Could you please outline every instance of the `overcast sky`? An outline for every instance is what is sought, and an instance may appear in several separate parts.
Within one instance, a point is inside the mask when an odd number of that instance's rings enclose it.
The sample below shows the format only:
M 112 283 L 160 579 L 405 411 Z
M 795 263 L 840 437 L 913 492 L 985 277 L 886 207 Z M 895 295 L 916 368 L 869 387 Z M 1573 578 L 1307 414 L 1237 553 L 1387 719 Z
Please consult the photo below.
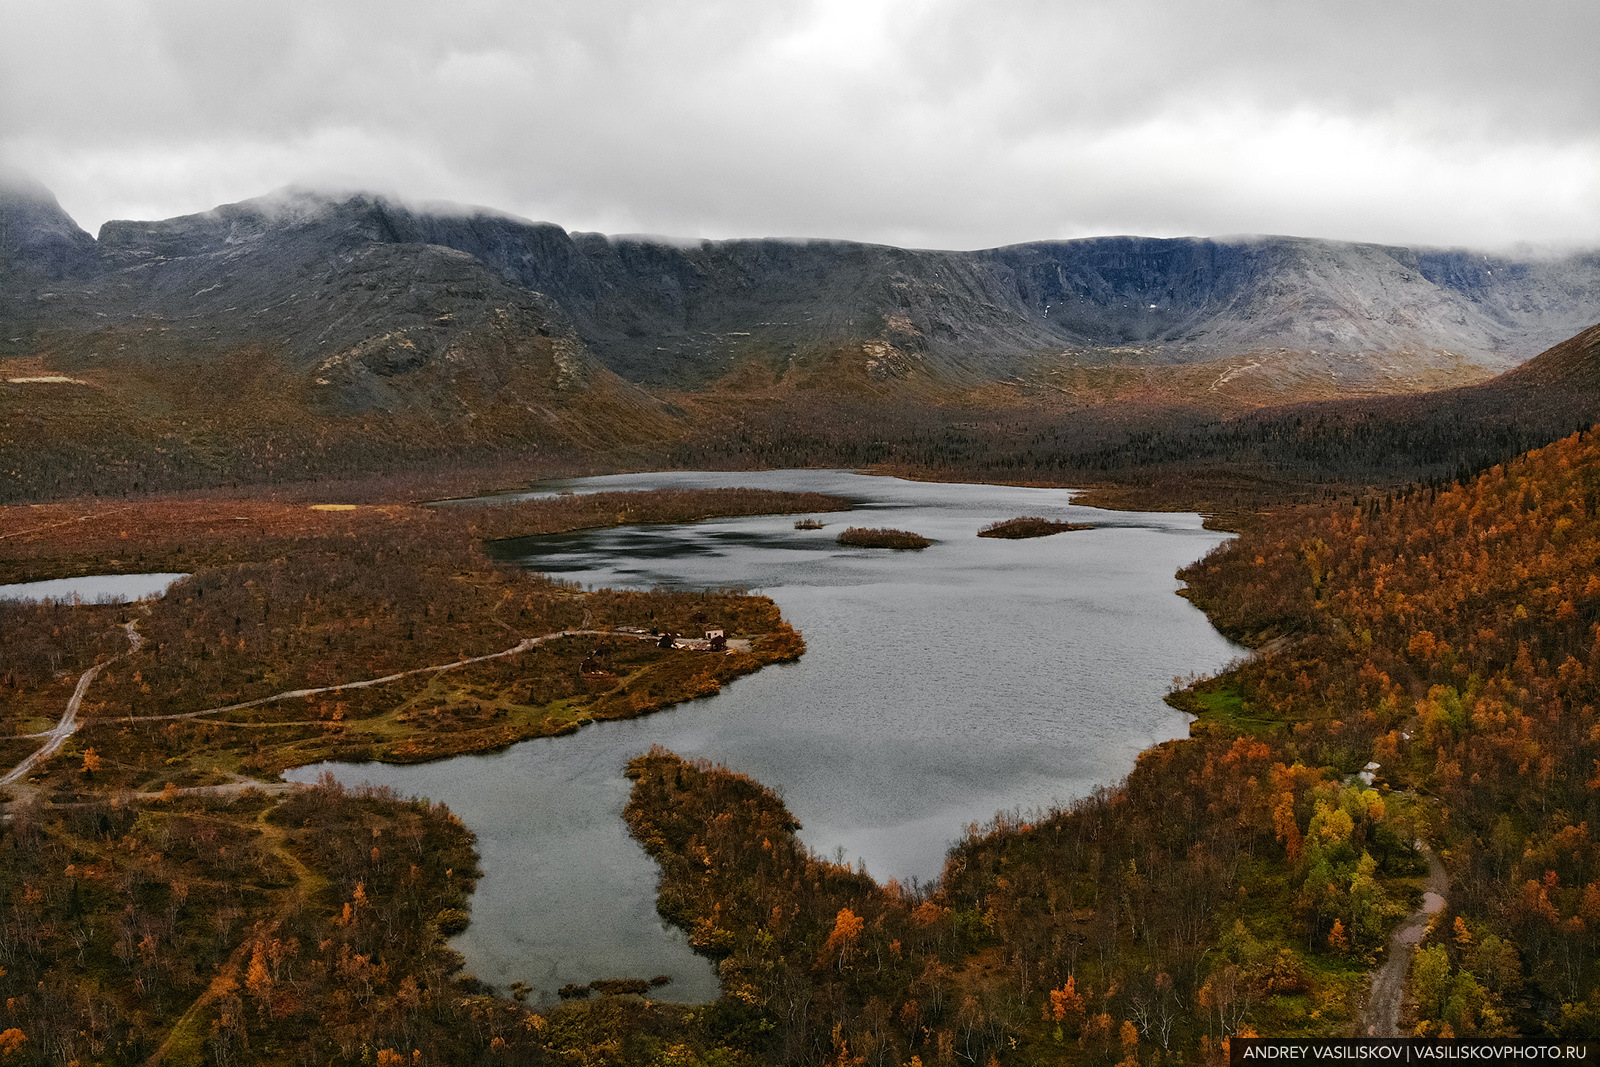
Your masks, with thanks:
M 1600 244 L 1600 3 L 1595 0 L 1058 0 L 638 0 L 306 0 L 0 0 L 0 159 L 35 175 L 91 233 L 107 218 L 159 218 L 206 209 L 293 183 L 480 204 L 577 229 L 697 236 L 827 236 L 952 249 L 1117 232 L 1159 235 L 1273 233 L 1440 245 Z

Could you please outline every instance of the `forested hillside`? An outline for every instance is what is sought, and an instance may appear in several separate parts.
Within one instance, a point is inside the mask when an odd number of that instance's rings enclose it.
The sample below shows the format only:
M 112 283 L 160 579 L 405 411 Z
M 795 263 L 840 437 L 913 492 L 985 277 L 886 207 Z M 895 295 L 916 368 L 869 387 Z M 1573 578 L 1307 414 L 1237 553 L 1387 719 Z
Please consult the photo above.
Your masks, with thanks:
M 1313 523 L 1288 514 L 1189 571 L 1199 601 L 1229 631 L 1290 634 L 1290 650 L 1246 664 L 1229 679 L 1245 715 L 1292 722 L 1294 744 L 1319 758 L 1376 759 L 1387 782 L 1435 801 L 1439 838 L 1455 883 L 1451 902 L 1465 921 L 1464 932 L 1439 944 L 1451 964 L 1431 1011 L 1449 1013 L 1452 996 L 1526 1028 L 1591 1034 L 1600 1018 L 1594 925 L 1600 918 L 1600 856 L 1588 827 L 1600 824 L 1600 719 L 1600 441 L 1587 431 L 1494 469 L 1463 486 L 1370 500 L 1363 508 L 1327 513 Z M 1505 989 L 1504 974 L 1474 949 L 1492 936 L 1520 956 L 1526 985 Z
M 1449 870 L 1448 904 L 1415 960 L 1405 1032 L 1441 1035 L 1591 1035 L 1600 1019 L 1600 854 L 1588 828 L 1600 820 L 1600 576 L 1600 440 L 1583 432 L 1455 487 L 1369 497 L 1361 507 L 1285 510 L 1185 572 L 1196 598 L 1225 630 L 1272 649 L 1176 697 L 1202 714 L 1192 738 L 1148 751 L 1125 784 L 1038 821 L 972 829 L 932 892 L 877 884 L 798 850 L 779 801 L 737 774 L 658 752 L 634 765 L 633 830 L 663 865 L 662 911 L 721 963 L 727 995 L 760 1007 L 768 1030 L 758 1053 L 782 1063 L 1164 1062 L 1173 1054 L 1220 1056 L 1233 1034 L 1349 1034 L 1360 1024 L 1368 975 L 1397 920 L 1414 905 L 1426 864 L 1411 842 L 1424 840 Z M 1374 761 L 1376 781 L 1369 788 L 1356 774 Z

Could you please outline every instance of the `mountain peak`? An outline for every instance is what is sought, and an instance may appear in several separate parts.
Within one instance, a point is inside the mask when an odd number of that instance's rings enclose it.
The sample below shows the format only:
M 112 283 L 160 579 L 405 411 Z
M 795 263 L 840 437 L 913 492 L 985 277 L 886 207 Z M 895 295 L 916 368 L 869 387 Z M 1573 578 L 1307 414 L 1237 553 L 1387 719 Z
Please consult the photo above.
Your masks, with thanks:
M 94 256 L 95 242 L 64 210 L 49 189 L 22 171 L 0 168 L 0 271 L 21 270 L 49 277 L 63 277 L 83 269 Z

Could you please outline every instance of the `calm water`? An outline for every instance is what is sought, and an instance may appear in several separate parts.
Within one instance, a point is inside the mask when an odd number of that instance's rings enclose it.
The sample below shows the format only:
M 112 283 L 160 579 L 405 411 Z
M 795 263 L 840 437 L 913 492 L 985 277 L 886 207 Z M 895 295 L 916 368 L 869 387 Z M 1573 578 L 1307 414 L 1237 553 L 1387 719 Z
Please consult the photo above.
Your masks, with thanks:
M 485 874 L 473 899 L 472 927 L 455 942 L 474 974 L 501 987 L 521 978 L 547 996 L 565 982 L 671 973 L 667 996 L 707 1000 L 717 992 L 712 972 L 654 912 L 655 865 L 627 835 L 619 817 L 629 786 L 621 771 L 627 759 L 660 742 L 678 753 L 713 758 L 780 790 L 812 849 L 865 864 L 874 877 L 927 880 L 938 876 L 945 851 L 966 825 L 1003 811 L 1061 804 L 1123 777 L 1142 748 L 1185 733 L 1185 718 L 1161 701 L 1174 676 L 1217 669 L 1244 651 L 1223 639 L 1177 591 L 1176 570 L 1224 540 L 1193 515 L 1107 512 L 1071 505 L 1069 490 L 919 483 L 832 471 L 669 473 L 584 479 L 563 486 L 575 490 L 732 485 L 828 491 L 858 500 L 855 512 L 819 516 L 824 530 L 795 530 L 793 515 L 595 531 L 496 546 L 526 566 L 597 586 L 750 587 L 774 598 L 808 643 L 803 659 L 738 680 L 717 696 L 638 720 L 591 725 L 573 736 L 524 743 L 502 753 L 407 767 L 318 765 L 294 772 L 303 781 L 331 768 L 345 782 L 370 781 L 447 802 L 479 836 Z M 842 549 L 833 540 L 845 525 L 894 526 L 936 539 L 922 552 Z M 1097 523 L 1102 528 L 1019 541 L 976 538 L 979 527 L 1021 514 Z
M 172 584 L 189 575 L 182 573 L 130 574 L 98 575 L 25 583 L 0 585 L 0 600 L 21 600 L 94 603 L 125 603 L 163 595 Z

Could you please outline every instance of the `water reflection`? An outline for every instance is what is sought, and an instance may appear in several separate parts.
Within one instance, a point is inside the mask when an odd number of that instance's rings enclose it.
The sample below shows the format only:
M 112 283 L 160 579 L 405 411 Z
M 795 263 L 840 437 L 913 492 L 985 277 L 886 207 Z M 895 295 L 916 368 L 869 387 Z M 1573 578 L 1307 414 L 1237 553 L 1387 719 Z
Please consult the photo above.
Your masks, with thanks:
M 0 600 L 25 601 L 43 601 L 119 604 L 161 596 L 177 581 L 188 576 L 184 573 L 141 573 L 94 575 L 14 584 L 0 585 Z
M 1184 719 L 1160 699 L 1174 676 L 1216 669 L 1238 654 L 1176 590 L 1175 571 L 1222 541 L 1193 515 L 1112 513 L 1071 505 L 1069 490 L 917 483 L 830 470 L 750 473 L 672 473 L 585 479 L 554 490 L 741 485 L 838 493 L 859 502 L 855 512 L 820 516 L 824 530 L 796 530 L 793 516 L 719 520 L 684 526 L 635 527 L 502 543 L 494 551 L 527 566 L 591 585 L 752 588 L 772 596 L 808 642 L 803 660 L 738 680 L 717 696 L 632 722 L 595 724 L 569 737 L 527 743 L 501 754 L 402 768 L 340 768 L 343 780 L 372 780 L 448 802 L 479 835 L 486 874 L 474 899 L 472 927 L 457 942 L 476 975 L 502 986 L 519 978 L 547 993 L 567 981 L 671 973 L 667 994 L 698 1001 L 716 993 L 710 970 L 653 913 L 655 866 L 626 835 L 618 816 L 628 793 L 621 766 L 653 743 L 720 761 L 781 791 L 813 850 L 863 862 L 877 878 L 936 878 L 948 843 L 970 822 L 1072 800 L 1125 775 L 1141 748 L 1184 733 Z M 917 553 L 841 548 L 833 540 L 845 525 L 892 525 L 934 538 L 934 546 Z M 1020 514 L 1096 523 L 1100 528 L 1020 541 L 976 538 L 979 527 Z

